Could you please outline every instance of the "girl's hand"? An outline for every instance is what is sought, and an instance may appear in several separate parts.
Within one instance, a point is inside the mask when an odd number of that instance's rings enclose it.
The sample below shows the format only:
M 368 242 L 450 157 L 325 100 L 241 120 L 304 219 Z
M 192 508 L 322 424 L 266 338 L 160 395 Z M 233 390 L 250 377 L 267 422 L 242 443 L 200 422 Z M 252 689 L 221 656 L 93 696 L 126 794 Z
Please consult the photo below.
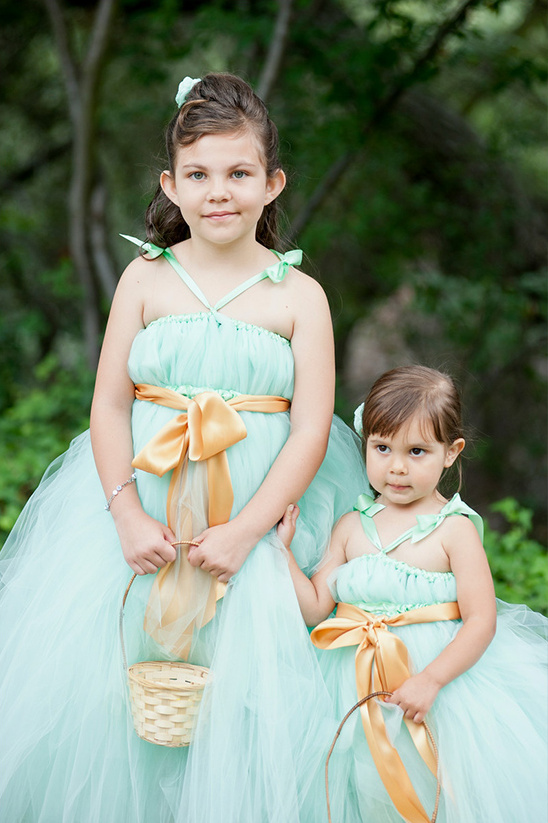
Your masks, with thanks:
M 200 545 L 189 547 L 188 560 L 192 566 L 200 567 L 214 576 L 221 582 L 227 583 L 234 574 L 240 569 L 252 548 L 257 544 L 259 537 L 250 536 L 248 532 L 242 531 L 236 519 L 228 523 L 208 528 L 192 540 Z
M 153 574 L 160 568 L 176 559 L 176 548 L 170 544 L 177 539 L 170 528 L 162 523 L 152 518 L 143 511 L 138 512 L 132 508 L 123 516 L 118 516 L 115 522 L 120 539 L 125 560 L 138 575 Z
M 296 530 L 296 524 L 300 511 L 297 504 L 290 504 L 287 508 L 277 527 L 277 535 L 287 549 L 290 550 L 292 541 Z
M 430 675 L 424 671 L 411 677 L 402 684 L 391 696 L 386 698 L 386 702 L 401 706 L 405 716 L 417 723 L 422 722 L 433 704 L 436 697 L 440 689 L 440 685 L 434 681 Z

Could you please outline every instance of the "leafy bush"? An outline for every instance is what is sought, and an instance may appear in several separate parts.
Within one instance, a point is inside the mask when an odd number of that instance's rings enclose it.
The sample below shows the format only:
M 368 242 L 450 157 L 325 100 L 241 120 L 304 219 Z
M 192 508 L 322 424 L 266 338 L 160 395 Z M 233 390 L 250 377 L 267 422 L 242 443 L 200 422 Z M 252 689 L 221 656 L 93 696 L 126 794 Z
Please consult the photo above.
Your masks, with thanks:
M 530 537 L 532 525 L 532 511 L 520 505 L 515 499 L 507 497 L 490 506 L 493 512 L 502 515 L 509 527 L 503 532 L 496 531 L 486 523 L 484 543 L 494 580 L 496 595 L 507 602 L 524 603 L 535 610 L 548 615 L 548 557 L 545 547 Z
M 62 365 L 57 356 L 51 355 L 41 362 L 35 371 L 32 388 L 19 388 L 15 403 L 0 416 L 0 541 L 3 543 L 27 499 L 36 487 L 48 464 L 58 455 L 66 450 L 72 438 L 89 425 L 89 410 L 94 378 L 83 368 L 75 364 L 68 368 Z

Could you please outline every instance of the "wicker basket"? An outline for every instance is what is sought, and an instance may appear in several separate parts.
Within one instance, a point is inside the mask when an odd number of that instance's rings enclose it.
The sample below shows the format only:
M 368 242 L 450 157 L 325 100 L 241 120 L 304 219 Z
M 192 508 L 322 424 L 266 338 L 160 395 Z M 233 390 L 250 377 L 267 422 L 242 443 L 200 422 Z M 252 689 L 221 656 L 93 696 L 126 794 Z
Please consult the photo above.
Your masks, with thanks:
M 123 634 L 123 620 L 124 608 L 128 593 L 136 575 L 134 574 L 124 594 L 120 615 L 120 635 L 124 667 L 127 671 L 131 708 L 135 730 L 140 737 L 155 744 L 172 747 L 188 746 L 191 742 L 192 734 L 200 703 L 209 672 L 206 668 L 183 662 L 159 661 L 139 662 L 128 667 Z

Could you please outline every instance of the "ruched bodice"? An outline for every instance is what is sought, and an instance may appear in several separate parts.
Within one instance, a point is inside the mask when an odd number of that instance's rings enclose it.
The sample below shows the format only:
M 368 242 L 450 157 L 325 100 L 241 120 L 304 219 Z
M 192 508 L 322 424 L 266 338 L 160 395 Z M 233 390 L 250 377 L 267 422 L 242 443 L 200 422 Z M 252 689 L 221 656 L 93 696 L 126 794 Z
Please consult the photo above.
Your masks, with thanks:
M 453 573 L 427 571 L 404 562 L 392 559 L 389 553 L 403 542 L 416 543 L 425 538 L 441 525 L 447 517 L 464 515 L 472 520 L 481 537 L 483 530 L 481 517 L 455 494 L 437 514 L 421 515 L 417 517 L 417 522 L 387 546 L 383 546 L 375 524 L 375 515 L 385 507 L 368 494 L 361 494 L 355 508 L 360 514 L 362 526 L 368 539 L 378 551 L 357 557 L 335 571 L 329 580 L 335 601 L 351 603 L 372 612 L 391 615 L 429 604 L 454 601 L 457 597 L 456 582 Z
M 186 388 L 222 390 L 239 393 L 279 395 L 291 399 L 293 394 L 294 364 L 290 342 L 279 335 L 261 327 L 236 320 L 220 313 L 202 312 L 184 315 L 164 317 L 154 321 L 137 334 L 132 346 L 128 364 L 129 375 L 134 383 L 147 383 L 186 392 Z
M 396 560 L 383 553 L 361 555 L 340 567 L 332 584 L 333 595 L 337 601 L 351 603 L 371 612 L 393 614 L 434 603 L 448 602 L 456 599 L 456 583 L 454 575 L 450 572 L 429 572 Z

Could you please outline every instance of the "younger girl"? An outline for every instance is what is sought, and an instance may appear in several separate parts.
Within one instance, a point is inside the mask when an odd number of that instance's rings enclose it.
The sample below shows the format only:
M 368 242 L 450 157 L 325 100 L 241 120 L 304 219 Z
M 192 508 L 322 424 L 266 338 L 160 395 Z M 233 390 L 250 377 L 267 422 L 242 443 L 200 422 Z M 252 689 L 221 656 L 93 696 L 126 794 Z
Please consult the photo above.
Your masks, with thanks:
M 421 722 L 426 716 L 437 741 L 443 788 L 438 823 L 523 823 L 547 819 L 546 774 L 547 664 L 546 619 L 522 606 L 496 603 L 487 561 L 482 545 L 482 519 L 455 494 L 449 501 L 437 489 L 443 473 L 457 462 L 464 445 L 458 394 L 450 378 L 440 372 L 418 366 L 395 369 L 378 378 L 357 418 L 363 434 L 368 477 L 376 495 L 361 494 L 354 512 L 343 516 L 334 529 L 326 562 L 309 581 L 289 552 L 289 565 L 304 619 L 311 627 L 324 620 L 312 633 L 312 641 L 323 650 L 320 660 L 340 718 L 362 697 L 376 690 L 393 692 L 383 705 L 369 700 L 346 724 L 330 765 L 330 792 L 334 818 L 346 823 L 407 821 L 426 823 L 434 807 L 435 782 L 427 767 L 435 773 L 436 765 Z M 299 509 L 289 507 L 279 527 L 278 534 L 288 546 Z M 411 736 L 396 721 L 403 716 Z M 338 603 L 336 617 L 325 620 Z M 389 741 L 396 740 L 401 757 Z
M 120 278 L 105 335 L 92 409 L 91 426 L 49 470 L 2 552 L 5 588 L 0 610 L 3 648 L 0 658 L 0 821 L 10 823 L 302 823 L 302 809 L 323 754 L 328 697 L 301 617 L 282 549 L 272 530 L 291 500 L 300 499 L 303 516 L 294 544 L 300 564 L 311 573 L 327 543 L 334 517 L 346 512 L 342 486 L 363 487 L 364 474 L 354 436 L 339 420 L 332 423 L 334 375 L 332 334 L 327 302 L 319 284 L 294 268 L 302 253 L 277 251 L 276 199 L 286 184 L 277 153 L 277 132 L 263 104 L 241 78 L 212 74 L 180 84 L 177 110 L 167 131 L 168 164 L 147 215 L 147 242 Z M 211 668 L 191 748 L 168 748 L 139 739 L 132 727 L 118 637 L 118 611 L 132 569 L 139 576 L 130 591 L 124 624 L 130 661 L 179 657 Z M 172 543 L 192 538 L 200 545 L 177 552 Z

